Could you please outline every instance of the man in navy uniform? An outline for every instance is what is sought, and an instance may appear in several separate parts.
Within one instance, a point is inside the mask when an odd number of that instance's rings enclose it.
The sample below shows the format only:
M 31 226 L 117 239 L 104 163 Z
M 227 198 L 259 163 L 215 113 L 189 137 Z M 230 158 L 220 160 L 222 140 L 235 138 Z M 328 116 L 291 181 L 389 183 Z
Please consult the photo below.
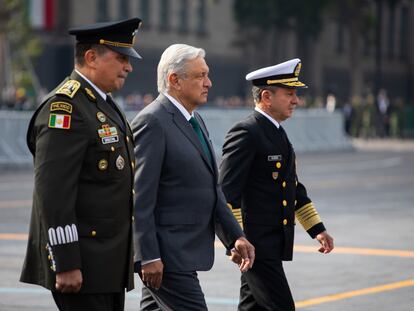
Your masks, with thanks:
M 295 154 L 287 136 L 280 123 L 290 117 L 298 103 L 297 88 L 306 88 L 305 84 L 299 81 L 301 63 L 299 59 L 293 59 L 277 65 L 260 69 L 250 73 L 245 78 L 253 84 L 252 92 L 255 103 L 255 111 L 246 119 L 239 122 L 231 128 L 225 139 L 222 162 L 220 168 L 220 181 L 229 206 L 244 229 L 246 236 L 256 248 L 256 259 L 254 267 L 241 276 L 241 284 L 239 310 L 273 310 L 288 311 L 296 309 L 294 303 L 281 261 L 292 260 L 295 220 L 295 216 L 312 238 L 316 238 L 321 243 L 320 252 L 329 253 L 333 248 L 333 240 L 327 232 L 303 184 L 297 180 Z M 233 260 L 237 262 L 239 257 L 234 253 Z
M 141 22 L 137 17 L 117 22 L 102 23 L 71 29 L 69 33 L 76 36 L 75 68 L 71 75 L 46 97 L 34 114 L 30 122 L 27 135 L 28 146 L 34 158 L 35 181 L 32 212 L 27 252 L 21 277 L 22 282 L 37 284 L 50 290 L 59 310 L 117 311 L 124 310 L 125 289 L 133 290 L 133 191 L 134 161 L 132 133 L 123 113 L 110 97 L 109 92 L 120 90 L 132 68 L 129 57 L 141 58 L 133 47 L 134 36 Z

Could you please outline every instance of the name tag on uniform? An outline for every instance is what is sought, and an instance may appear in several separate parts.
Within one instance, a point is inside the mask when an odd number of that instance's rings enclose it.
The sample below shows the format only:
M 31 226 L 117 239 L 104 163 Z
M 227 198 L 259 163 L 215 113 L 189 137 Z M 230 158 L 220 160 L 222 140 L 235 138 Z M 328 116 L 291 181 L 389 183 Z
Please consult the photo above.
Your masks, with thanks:
M 102 140 L 102 144 L 106 144 L 118 142 L 119 140 L 118 136 L 116 134 L 115 136 L 103 137 Z
M 282 159 L 282 155 L 268 155 L 267 160 L 270 161 L 281 161 Z

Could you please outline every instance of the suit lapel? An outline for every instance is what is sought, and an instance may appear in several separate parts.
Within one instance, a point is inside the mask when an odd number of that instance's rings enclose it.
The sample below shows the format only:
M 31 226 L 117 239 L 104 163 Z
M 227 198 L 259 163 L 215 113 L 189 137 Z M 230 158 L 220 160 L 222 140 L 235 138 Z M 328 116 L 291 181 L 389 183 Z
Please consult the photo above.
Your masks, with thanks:
M 118 109 L 121 114 L 118 118 L 116 114 L 118 114 L 114 109 L 110 107 L 108 103 L 100 96 L 92 86 L 74 71 L 73 71 L 70 78 L 80 81 L 82 90 L 90 99 L 94 101 L 98 109 L 104 113 L 109 119 L 118 125 L 118 128 L 122 130 L 125 134 L 126 130 L 125 126 L 127 123 L 123 124 L 120 122 L 121 115 L 125 123 L 126 119 L 122 111 L 118 107 Z M 91 96 L 88 92 L 91 92 L 94 99 Z M 85 90 L 86 87 L 89 91 Z
M 199 152 L 203 160 L 209 168 L 211 170 L 214 172 L 210 164 L 208 159 L 203 150 L 201 144 L 197 135 L 189 122 L 185 118 L 181 112 L 163 95 L 160 95 L 158 98 L 167 111 L 172 114 L 173 120 L 174 123 L 187 138 L 191 143 Z

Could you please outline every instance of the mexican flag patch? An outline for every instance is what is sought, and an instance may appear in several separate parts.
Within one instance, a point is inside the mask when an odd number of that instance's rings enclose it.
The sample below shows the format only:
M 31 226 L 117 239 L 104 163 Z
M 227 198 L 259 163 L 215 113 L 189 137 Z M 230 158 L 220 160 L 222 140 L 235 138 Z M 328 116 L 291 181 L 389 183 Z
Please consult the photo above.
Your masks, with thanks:
M 54 114 L 50 114 L 49 121 L 49 128 L 69 129 L 70 129 L 71 117 L 70 115 Z

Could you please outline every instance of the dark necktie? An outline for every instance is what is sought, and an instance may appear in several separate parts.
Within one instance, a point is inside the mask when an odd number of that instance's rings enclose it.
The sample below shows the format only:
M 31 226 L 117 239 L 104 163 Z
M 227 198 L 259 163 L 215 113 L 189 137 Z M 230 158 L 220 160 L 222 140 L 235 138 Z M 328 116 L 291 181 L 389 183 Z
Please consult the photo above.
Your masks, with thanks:
M 284 144 L 286 144 L 286 146 L 288 146 L 288 142 L 287 135 L 285 131 L 282 126 L 278 126 L 280 127 L 278 129 L 280 133 Z
M 110 95 L 107 95 L 107 97 L 106 101 L 112 109 L 113 111 L 114 109 L 115 116 L 114 116 L 118 123 L 125 132 L 125 124 L 123 120 L 123 118 L 121 112 L 120 112 L 118 107 L 115 103 Z
M 195 117 L 191 117 L 189 121 L 196 133 L 201 144 L 203 150 L 208 159 L 210 164 L 212 163 L 212 160 L 210 151 L 207 143 L 201 130 L 200 125 Z

